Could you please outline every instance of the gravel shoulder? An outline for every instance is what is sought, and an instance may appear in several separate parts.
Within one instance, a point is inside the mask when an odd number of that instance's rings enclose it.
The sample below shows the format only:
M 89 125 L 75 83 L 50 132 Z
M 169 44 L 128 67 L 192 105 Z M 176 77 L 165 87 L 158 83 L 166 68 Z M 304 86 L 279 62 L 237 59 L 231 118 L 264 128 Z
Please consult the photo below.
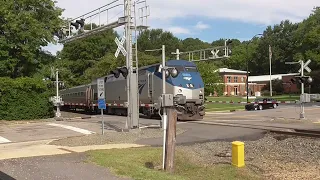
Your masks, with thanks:
M 320 140 L 316 139 L 283 136 L 268 134 L 263 138 L 256 141 L 245 141 L 245 159 L 246 167 L 255 172 L 262 175 L 267 179 L 274 179 L 289 180 L 304 179 L 308 180 L 313 179 L 320 179 Z M 231 142 L 209 142 L 211 143 L 196 144 L 189 146 L 178 146 L 177 148 L 188 154 L 194 163 L 198 163 L 208 165 L 208 166 L 220 164 L 230 164 L 231 160 Z
M 98 145 L 108 144 L 129 143 L 134 143 L 138 140 L 152 138 L 156 138 L 163 137 L 163 130 L 158 128 L 157 129 L 149 128 L 151 129 L 146 128 L 145 129 L 133 130 L 129 132 L 107 132 L 106 131 L 104 135 L 97 134 L 84 136 L 70 137 L 53 141 L 49 144 L 52 145 L 66 146 L 73 147 L 77 146 Z M 185 130 L 178 128 L 177 129 L 177 135 L 185 132 Z

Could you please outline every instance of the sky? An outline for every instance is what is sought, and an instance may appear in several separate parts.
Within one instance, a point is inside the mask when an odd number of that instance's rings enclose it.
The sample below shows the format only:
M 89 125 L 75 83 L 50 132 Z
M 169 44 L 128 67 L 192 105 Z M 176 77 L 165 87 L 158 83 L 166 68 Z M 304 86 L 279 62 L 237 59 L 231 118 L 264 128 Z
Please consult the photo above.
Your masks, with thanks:
M 189 37 L 202 39 L 202 41 L 209 42 L 222 38 L 236 38 L 241 41 L 250 39 L 255 35 L 263 32 L 267 26 L 277 24 L 287 19 L 293 22 L 299 22 L 308 17 L 312 11 L 313 7 L 320 5 L 319 0 L 226 0 L 146 0 L 150 13 L 147 20 L 147 24 L 145 18 L 143 24 L 153 28 L 161 28 L 172 33 L 180 39 L 184 39 Z M 76 18 L 91 11 L 110 3 L 116 0 L 57 0 L 57 6 L 64 9 L 62 17 Z M 104 24 L 116 21 L 123 13 L 123 6 L 118 6 L 100 14 L 100 23 Z M 43 48 L 55 54 L 57 50 L 62 50 L 63 45 L 55 45 L 51 44 Z M 99 15 L 91 19 L 86 19 L 86 23 L 94 22 L 99 24 Z M 145 3 L 140 3 L 137 8 L 142 8 L 144 16 L 147 11 L 143 8 Z M 123 3 L 123 0 L 119 0 L 108 7 Z M 115 28 L 119 33 L 123 33 L 123 27 Z M 142 24 L 139 20 L 137 24 Z

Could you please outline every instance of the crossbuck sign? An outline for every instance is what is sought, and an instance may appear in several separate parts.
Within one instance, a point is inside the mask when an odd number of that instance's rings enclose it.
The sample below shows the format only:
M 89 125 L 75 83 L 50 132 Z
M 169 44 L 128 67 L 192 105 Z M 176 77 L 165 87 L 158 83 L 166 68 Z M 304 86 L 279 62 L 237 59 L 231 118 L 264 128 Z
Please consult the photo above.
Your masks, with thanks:
M 310 73 L 311 71 L 311 69 L 307 66 L 310 64 L 311 60 L 309 59 L 303 66 L 304 69 Z M 300 67 L 299 72 L 300 74 L 302 70 L 302 69 Z
M 125 57 L 127 54 L 127 52 L 123 46 L 123 45 L 125 41 L 125 36 L 123 36 L 120 43 L 119 39 L 116 37 L 115 39 L 115 43 L 116 43 L 118 47 L 116 52 L 115 53 L 115 57 L 117 58 L 120 52 L 120 50 Z
M 218 58 L 219 56 L 218 57 L 219 50 L 212 50 L 211 52 L 213 56 L 213 58 Z

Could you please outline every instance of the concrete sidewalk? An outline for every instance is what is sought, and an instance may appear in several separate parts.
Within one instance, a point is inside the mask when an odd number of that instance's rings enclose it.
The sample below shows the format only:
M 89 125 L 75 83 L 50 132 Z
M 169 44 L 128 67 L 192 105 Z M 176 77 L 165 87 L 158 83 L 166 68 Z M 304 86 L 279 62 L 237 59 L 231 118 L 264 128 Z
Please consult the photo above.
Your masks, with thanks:
M 56 139 L 52 139 L 50 140 L 33 141 L 16 143 L 2 144 L 0 146 L 0 160 L 16 158 L 29 157 L 43 156 L 63 154 L 78 153 L 85 152 L 90 150 L 111 149 L 118 149 L 138 147 L 143 147 L 143 145 L 133 144 L 111 144 L 99 145 L 81 146 L 73 147 L 63 146 L 49 145 L 49 143 Z

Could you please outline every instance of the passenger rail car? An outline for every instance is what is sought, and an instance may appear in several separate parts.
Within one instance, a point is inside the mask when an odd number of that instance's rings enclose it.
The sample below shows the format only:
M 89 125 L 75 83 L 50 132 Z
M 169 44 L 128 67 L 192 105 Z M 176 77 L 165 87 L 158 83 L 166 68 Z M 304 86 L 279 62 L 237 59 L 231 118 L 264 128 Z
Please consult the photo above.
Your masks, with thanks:
M 195 63 L 184 60 L 170 60 L 165 63 L 170 68 L 166 73 L 166 93 L 174 95 L 174 101 L 178 114 L 178 120 L 191 120 L 202 119 L 205 114 L 204 107 L 204 84 L 195 64 Z M 139 68 L 138 71 L 138 85 L 139 111 L 140 113 L 149 116 L 147 117 L 157 116 L 159 112 L 159 98 L 162 93 L 162 74 L 159 63 Z M 127 109 L 124 103 L 127 101 L 126 82 L 126 74 L 122 69 L 113 70 L 110 75 L 103 77 L 105 80 L 106 113 L 108 114 L 127 115 Z M 59 91 L 65 104 L 64 108 L 70 109 L 78 108 L 85 109 L 89 111 L 97 111 L 98 106 L 97 85 L 97 80 L 94 80 L 92 83 Z

